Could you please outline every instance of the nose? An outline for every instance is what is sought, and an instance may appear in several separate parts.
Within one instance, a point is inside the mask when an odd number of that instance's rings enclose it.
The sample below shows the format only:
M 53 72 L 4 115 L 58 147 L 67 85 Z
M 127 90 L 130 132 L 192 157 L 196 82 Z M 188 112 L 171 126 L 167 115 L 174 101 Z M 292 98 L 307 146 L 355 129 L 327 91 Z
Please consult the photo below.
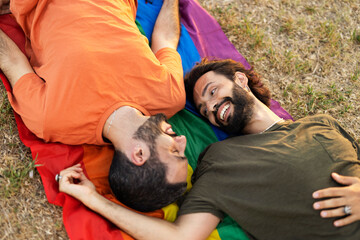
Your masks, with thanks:
M 184 154 L 186 147 L 186 143 L 187 141 L 185 136 L 181 135 L 182 136 L 176 136 L 174 139 L 175 143 L 176 142 L 179 153 L 179 155 L 183 156 L 186 154 Z
M 168 122 L 164 121 L 163 123 L 165 127 L 165 129 L 168 129 L 170 127 L 171 129 L 171 126 Z
M 206 102 L 206 104 L 208 111 L 213 111 L 215 110 L 217 106 L 217 102 L 214 100 L 210 100 Z

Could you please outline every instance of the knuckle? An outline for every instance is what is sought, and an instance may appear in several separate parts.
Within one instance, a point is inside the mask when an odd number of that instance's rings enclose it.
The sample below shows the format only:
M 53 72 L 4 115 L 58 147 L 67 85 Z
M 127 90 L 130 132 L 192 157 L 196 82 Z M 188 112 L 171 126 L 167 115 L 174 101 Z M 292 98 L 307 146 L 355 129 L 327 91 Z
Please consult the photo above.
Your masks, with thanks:
M 348 191 L 349 194 L 354 195 L 358 192 L 354 189 L 352 188 L 349 188 Z

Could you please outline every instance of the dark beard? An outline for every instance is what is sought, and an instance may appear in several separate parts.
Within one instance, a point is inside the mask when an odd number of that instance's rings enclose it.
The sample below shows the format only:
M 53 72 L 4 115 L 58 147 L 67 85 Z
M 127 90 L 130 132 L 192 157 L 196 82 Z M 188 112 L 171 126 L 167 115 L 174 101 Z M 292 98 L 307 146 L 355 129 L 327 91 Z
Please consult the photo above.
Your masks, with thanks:
M 153 116 L 152 116 L 143 123 L 136 131 L 133 136 L 135 140 L 136 139 L 144 141 L 149 147 L 151 152 L 155 153 L 156 139 L 162 132 L 161 127 L 161 123 L 166 120 L 166 116 L 163 114 L 158 114 Z
M 151 157 L 158 157 L 158 155 L 156 149 L 156 139 L 163 133 L 164 133 L 161 127 L 161 123 L 165 121 L 166 123 L 167 121 L 166 117 L 164 114 L 160 113 L 153 116 L 149 116 L 151 117 L 145 121 L 136 131 L 133 136 L 134 139 L 141 140 L 145 142 L 148 146 L 150 150 Z M 174 138 L 174 137 L 179 136 L 175 133 L 169 134 L 170 133 L 165 133 L 166 134 Z M 187 161 L 187 157 L 182 157 L 181 156 L 182 160 Z
M 237 135 L 242 134 L 243 129 L 249 122 L 253 114 L 254 100 L 238 85 L 234 84 L 233 90 L 233 97 L 227 97 L 219 104 L 217 108 L 213 113 L 214 114 L 216 123 L 218 124 L 220 129 L 232 135 Z M 233 115 L 229 116 L 228 121 L 228 125 L 224 125 L 217 117 L 217 113 L 221 105 L 227 101 L 231 102 L 234 107 Z

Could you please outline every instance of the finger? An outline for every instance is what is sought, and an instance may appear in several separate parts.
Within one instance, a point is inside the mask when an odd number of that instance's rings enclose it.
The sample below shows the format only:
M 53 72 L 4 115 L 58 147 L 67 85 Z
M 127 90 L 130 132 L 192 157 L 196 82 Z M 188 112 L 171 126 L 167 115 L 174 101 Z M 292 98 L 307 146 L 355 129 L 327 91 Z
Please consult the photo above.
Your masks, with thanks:
M 78 171 L 82 171 L 81 165 L 79 164 L 77 164 L 73 166 L 65 169 L 60 172 L 60 175 L 62 175 L 66 173 L 68 171 L 75 171 L 73 170 Z
M 346 185 L 350 185 L 358 182 L 359 180 L 359 178 L 357 177 L 346 176 L 340 175 L 336 173 L 332 173 L 332 175 L 331 175 L 335 181 L 336 181 L 341 184 Z
M 74 178 L 79 179 L 81 176 L 82 171 L 77 171 L 77 169 L 75 168 L 71 168 L 73 169 L 68 169 L 61 172 L 61 177 L 62 177 L 61 179 L 70 177 L 74 176 Z
M 79 173 L 83 171 L 82 170 L 77 168 L 73 168 L 71 169 L 67 169 L 60 172 L 59 175 L 63 177 L 64 176 L 71 172 L 75 172 Z
M 88 179 L 84 173 L 82 172 L 80 172 L 80 176 L 79 180 L 81 181 L 88 180 Z
M 332 197 L 336 197 L 343 196 L 344 194 L 344 190 L 346 190 L 346 187 L 333 187 L 331 188 L 327 188 L 319 190 L 313 193 L 313 198 L 317 199 L 319 198 Z
M 339 227 L 341 227 L 352 223 L 358 220 L 356 218 L 354 215 L 350 215 L 346 217 L 338 220 L 334 221 L 334 226 Z
M 345 198 L 341 197 L 339 198 L 333 198 L 322 201 L 315 202 L 313 205 L 313 208 L 317 210 L 324 209 L 334 208 L 339 207 L 346 205 Z
M 69 172 L 67 172 L 67 173 L 63 175 L 59 182 L 60 184 L 63 180 L 64 181 L 68 182 L 73 183 L 73 179 L 77 179 L 81 178 L 81 174 L 77 172 L 73 171 Z
M 321 217 L 324 218 L 340 217 L 345 215 L 344 211 L 344 207 L 340 207 L 335 209 L 329 210 L 324 210 L 320 212 Z

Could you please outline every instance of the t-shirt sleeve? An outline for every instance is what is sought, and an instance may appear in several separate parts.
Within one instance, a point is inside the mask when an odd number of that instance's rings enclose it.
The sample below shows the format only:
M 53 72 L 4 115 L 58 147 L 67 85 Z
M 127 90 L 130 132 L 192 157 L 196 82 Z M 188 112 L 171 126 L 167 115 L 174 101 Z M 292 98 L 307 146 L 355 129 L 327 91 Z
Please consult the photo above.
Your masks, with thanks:
M 177 51 L 171 48 L 163 48 L 158 51 L 155 55 L 159 62 L 167 67 L 168 71 L 177 81 L 182 82 L 183 82 L 183 73 L 181 57 Z
M 8 97 L 11 104 L 15 112 L 19 114 L 27 127 L 35 134 L 40 138 L 43 138 L 44 111 L 46 96 L 46 83 L 39 77 L 34 73 L 28 73 L 21 77 L 15 85 L 13 89 L 12 93 L 8 92 Z
M 161 75 L 158 77 L 166 81 L 163 81 L 161 96 L 162 100 L 159 100 L 157 104 L 158 112 L 162 112 L 169 118 L 179 111 L 185 107 L 186 96 L 185 91 L 183 77 L 183 73 L 181 59 L 179 54 L 174 49 L 168 48 L 163 48 L 158 51 L 155 55 L 161 65 Z
M 182 215 L 194 213 L 210 213 L 218 217 L 221 221 L 224 217 L 224 214 L 217 206 L 216 202 L 218 197 L 216 191 L 218 186 L 214 185 L 213 181 L 211 181 L 211 176 L 207 176 L 206 174 L 197 180 L 181 205 L 178 214 L 179 216 Z
M 338 121 L 331 117 L 328 118 L 330 119 L 329 121 L 338 131 L 339 133 L 351 143 L 353 147 L 356 152 L 357 156 L 357 159 L 360 160 L 360 147 L 356 140 L 342 127 Z
M 331 116 L 329 115 L 323 114 L 319 114 L 311 117 L 314 119 L 316 123 L 317 122 L 321 121 L 322 122 L 325 124 L 334 128 L 346 139 L 351 143 L 357 155 L 357 159 L 360 160 L 360 147 L 356 140 L 349 134 L 347 130 L 344 129 L 338 121 Z

